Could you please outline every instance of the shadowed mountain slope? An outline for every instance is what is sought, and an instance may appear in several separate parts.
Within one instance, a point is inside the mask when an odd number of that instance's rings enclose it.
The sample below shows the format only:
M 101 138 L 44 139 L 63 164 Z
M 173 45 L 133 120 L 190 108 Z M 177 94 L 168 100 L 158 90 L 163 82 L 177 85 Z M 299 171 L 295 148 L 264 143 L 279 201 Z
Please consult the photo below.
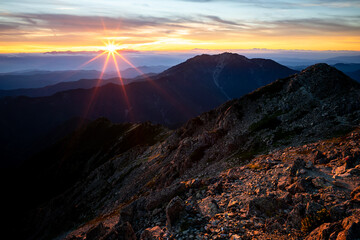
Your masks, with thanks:
M 195 57 L 162 73 L 147 81 L 131 83 L 125 86 L 126 96 L 121 85 L 111 84 L 91 89 L 79 89 L 60 92 L 48 97 L 28 97 L 4 98 L 0 99 L 0 114 L 2 118 L 0 122 L 0 129 L 3 133 L 0 137 L 2 161 L 17 163 L 27 156 L 17 156 L 19 152 L 25 152 L 21 148 L 29 143 L 41 138 L 54 128 L 71 118 L 78 117 L 93 120 L 99 117 L 105 117 L 114 122 L 142 122 L 149 121 L 162 124 L 171 127 L 177 126 L 202 113 L 222 104 L 230 98 L 239 97 L 278 78 L 287 76 L 296 72 L 271 60 L 259 59 L 248 59 L 237 54 L 226 53 L 217 55 L 203 55 Z M 21 140 L 17 137 L 21 135 Z
M 68 239 L 82 239 L 94 236 L 105 239 L 131 238 L 159 233 L 162 237 L 187 238 L 194 236 L 204 238 L 212 236 L 227 237 L 238 234 L 248 240 L 256 234 L 263 238 L 286 239 L 290 233 L 302 239 L 323 223 L 337 223 L 336 234 L 350 234 L 348 225 L 342 225 L 341 220 L 345 218 L 357 228 L 356 213 L 359 209 L 354 188 L 360 183 L 359 173 L 355 169 L 360 163 L 356 140 L 359 136 L 358 131 L 340 140 L 328 140 L 318 144 L 300 145 L 345 134 L 359 125 L 360 113 L 360 85 L 339 71 L 325 64 L 316 64 L 293 76 L 278 80 L 238 99 L 230 101 L 191 120 L 165 138 L 157 137 L 158 142 L 149 147 L 129 149 L 120 154 L 100 154 L 105 157 L 99 166 L 86 174 L 82 180 L 28 215 L 25 234 L 39 239 L 55 235 Z M 79 165 L 86 166 L 99 156 L 93 153 L 86 160 Z M 42 159 L 51 159 L 54 152 L 41 153 Z M 345 215 L 335 210 L 341 207 L 346 208 Z M 220 173 L 236 165 L 241 168 Z M 232 223 L 222 232 L 226 224 L 224 219 Z M 87 151 L 84 146 L 76 149 L 80 152 Z M 253 158 L 258 154 L 271 152 L 267 155 Z M 336 207 L 331 215 L 326 215 L 332 207 Z M 296 146 L 287 150 L 280 150 L 288 146 Z M 243 186 L 249 186 L 249 192 L 244 191 Z M 113 140 L 113 147 L 120 140 Z M 259 176 L 265 181 L 257 181 Z M 317 218 L 315 214 L 325 214 Z M 277 221 L 278 225 L 268 225 Z M 42 182 L 48 179 L 45 175 Z

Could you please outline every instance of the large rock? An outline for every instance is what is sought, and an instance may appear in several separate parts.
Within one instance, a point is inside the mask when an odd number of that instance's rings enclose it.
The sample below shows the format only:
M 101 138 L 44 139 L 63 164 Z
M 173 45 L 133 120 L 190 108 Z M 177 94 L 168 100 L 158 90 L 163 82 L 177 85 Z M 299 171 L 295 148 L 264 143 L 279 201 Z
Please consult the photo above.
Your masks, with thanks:
M 354 189 L 351 193 L 351 198 L 354 200 L 360 201 L 360 186 L 358 186 L 358 187 Z
M 302 178 L 300 178 L 292 184 L 285 189 L 292 194 L 307 192 L 311 192 L 313 189 L 313 185 L 311 181 L 308 181 Z
M 99 224 L 88 232 L 86 235 L 86 240 L 96 240 L 106 235 L 107 229 L 104 225 L 105 224 L 101 223 Z
M 219 211 L 219 207 L 216 201 L 211 197 L 206 197 L 206 198 L 202 200 L 199 204 L 200 211 L 202 215 L 206 216 L 211 217 L 218 213 Z
M 184 209 L 185 205 L 183 201 L 180 197 L 177 196 L 171 200 L 167 206 L 166 209 L 167 226 L 170 228 L 178 221 Z
M 262 197 L 258 197 L 251 200 L 248 205 L 248 214 L 260 215 L 264 215 L 268 217 L 271 217 L 281 209 L 285 207 L 285 203 L 281 200 L 272 195 L 268 195 L 270 196 Z
M 359 218 L 360 214 L 356 214 L 358 215 L 348 217 L 343 220 L 342 222 L 342 226 L 344 230 L 339 233 L 337 237 L 337 240 L 353 240 L 360 239 L 360 220 Z
M 337 224 L 327 223 L 325 223 L 320 226 L 312 231 L 306 238 L 305 240 L 326 240 L 331 239 L 330 236 L 332 236 L 336 235 L 336 232 L 333 234 L 337 227 L 338 227 Z
M 293 177 L 296 175 L 297 171 L 303 168 L 305 168 L 306 164 L 306 163 L 303 159 L 299 158 L 297 158 L 293 163 L 290 169 L 290 176 L 294 176 Z
M 137 240 L 136 236 L 131 224 L 128 222 L 127 222 L 114 226 L 111 231 L 105 236 L 104 236 L 103 240 Z M 101 238 L 96 238 L 99 239 Z
M 158 226 L 156 226 L 152 228 L 148 228 L 143 231 L 140 237 L 141 240 L 157 240 L 162 239 L 162 237 L 164 233 L 162 229 Z

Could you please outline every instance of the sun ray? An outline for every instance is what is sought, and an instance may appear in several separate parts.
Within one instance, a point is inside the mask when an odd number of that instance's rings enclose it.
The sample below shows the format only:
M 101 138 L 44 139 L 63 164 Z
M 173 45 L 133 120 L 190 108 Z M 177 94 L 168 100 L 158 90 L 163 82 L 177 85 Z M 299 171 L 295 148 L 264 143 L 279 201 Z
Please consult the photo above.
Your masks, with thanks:
M 139 69 L 135 66 L 128 60 L 123 56 L 116 51 L 113 52 L 121 58 L 121 59 L 132 67 L 139 73 L 142 75 L 145 80 L 149 82 L 166 98 L 173 106 L 178 108 L 183 114 L 187 116 L 191 116 L 192 115 L 190 110 L 186 109 L 183 105 L 168 93 L 164 90 L 149 77 Z
M 120 50 L 120 46 L 113 41 L 108 40 L 107 42 L 103 42 L 105 46 L 102 48 L 103 52 L 86 62 L 81 67 L 86 65 L 102 56 L 102 55 L 107 54 L 101 73 L 91 94 L 87 107 L 86 107 L 83 115 L 83 119 L 89 118 L 90 111 L 93 106 L 95 100 L 99 90 L 100 84 L 103 78 L 105 72 L 108 66 L 109 61 L 111 56 L 114 63 L 119 81 L 124 100 L 128 110 L 128 118 L 131 122 L 133 113 L 131 110 L 131 106 L 128 94 L 126 90 L 126 86 L 121 75 L 119 68 L 117 57 L 118 55 L 122 61 L 126 63 L 133 68 L 147 81 L 153 86 L 156 91 L 165 97 L 165 99 L 186 116 L 191 116 L 191 111 L 188 109 L 180 102 L 169 93 L 156 83 L 149 77 L 118 52 Z
M 139 73 L 142 75 L 146 76 L 148 76 L 144 73 L 139 69 L 135 66 L 129 61 L 124 57 L 116 51 L 113 52 L 121 58 L 121 59 L 132 67 Z
M 107 53 L 105 51 L 101 53 L 88 61 L 78 67 L 77 69 L 79 69 L 85 66 L 93 61 L 97 59 L 103 55 Z
M 101 81 L 104 74 L 106 70 L 110 56 L 110 53 L 108 53 L 107 57 L 105 62 L 100 76 L 98 80 L 98 83 Z
M 128 108 L 128 112 L 130 113 L 130 118 L 132 118 L 131 115 L 131 107 L 130 103 L 126 90 L 125 85 L 122 78 L 121 73 L 118 67 L 118 63 L 115 56 L 113 52 L 111 54 L 113 59 L 116 70 L 121 86 L 124 96 L 124 100 L 126 101 L 126 104 Z
M 83 119 L 85 120 L 87 118 L 94 101 L 96 97 L 99 87 L 100 83 L 102 80 L 102 78 L 107 67 L 110 56 L 110 53 L 108 53 L 108 54 L 103 67 L 102 70 L 102 71 L 97 81 L 95 86 L 92 91 L 92 93 L 87 106 L 83 115 Z

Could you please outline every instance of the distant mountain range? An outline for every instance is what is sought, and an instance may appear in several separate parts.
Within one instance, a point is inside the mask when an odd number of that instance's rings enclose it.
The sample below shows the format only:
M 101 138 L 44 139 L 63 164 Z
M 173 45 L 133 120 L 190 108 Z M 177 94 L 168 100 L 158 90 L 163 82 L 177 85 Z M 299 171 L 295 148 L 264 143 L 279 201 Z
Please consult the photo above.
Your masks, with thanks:
M 116 84 L 111 84 L 91 89 L 79 89 L 60 92 L 52 96 L 32 98 L 28 97 L 4 98 L 0 100 L 0 114 L 2 118 L 0 123 L 1 139 L 2 161 L 11 162 L 19 162 L 19 148 L 26 146 L 45 135 L 51 130 L 72 118 L 82 118 L 95 119 L 99 117 L 106 117 L 115 122 L 142 122 L 147 121 L 164 124 L 171 127 L 176 126 L 201 113 L 209 110 L 231 99 L 240 97 L 279 78 L 286 77 L 297 72 L 270 60 L 264 59 L 249 59 L 240 55 L 228 53 L 216 55 L 205 55 L 197 56 L 169 69 L 158 75 L 144 81 L 131 83 L 125 86 L 126 96 L 122 87 Z M 18 136 L 22 136 L 21 141 Z
M 358 56 L 342 56 L 327 58 L 310 58 L 308 59 L 303 56 L 301 57 L 296 58 L 288 57 L 275 57 L 276 61 L 280 63 L 293 69 L 300 70 L 304 69 L 307 67 L 317 63 L 326 63 L 330 65 L 334 65 L 339 63 L 352 64 L 359 64 L 360 62 L 360 55 L 356 55 Z
M 334 67 L 348 75 L 350 77 L 359 82 L 360 82 L 360 63 L 340 63 L 333 65 Z
M 0 96 L 17 96 L 23 94 L 27 96 L 46 96 L 48 92 L 53 92 L 56 87 L 51 87 L 52 90 L 47 89 L 40 90 L 35 88 L 41 88 L 60 83 L 77 81 L 83 79 L 97 79 L 101 75 L 101 71 L 91 70 L 80 70 L 58 71 L 39 71 L 34 70 L 30 71 L 25 71 L 5 73 L 0 74 L 0 90 L 15 90 L 13 91 L 0 91 Z M 130 68 L 121 71 L 121 76 L 126 79 L 134 78 L 139 76 L 143 73 L 146 74 L 159 73 L 169 68 L 165 66 L 141 66 L 136 69 Z M 90 84 L 88 80 L 85 84 L 85 81 L 73 83 L 73 88 L 71 83 L 59 86 L 60 90 L 74 89 L 78 88 L 87 88 L 95 86 L 95 84 Z M 103 75 L 103 79 L 117 78 L 117 72 L 110 72 Z M 32 89 L 30 90 L 23 90 L 25 89 Z

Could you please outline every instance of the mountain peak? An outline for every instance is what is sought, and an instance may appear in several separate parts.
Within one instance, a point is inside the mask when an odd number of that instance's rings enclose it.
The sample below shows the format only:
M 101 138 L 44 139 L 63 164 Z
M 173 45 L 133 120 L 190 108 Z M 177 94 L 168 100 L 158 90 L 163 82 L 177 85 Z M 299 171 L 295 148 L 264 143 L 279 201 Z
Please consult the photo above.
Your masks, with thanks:
M 170 76 L 172 81 L 182 82 L 182 85 L 194 86 L 197 84 L 204 83 L 205 88 L 213 88 L 218 90 L 221 94 L 220 98 L 224 98 L 227 100 L 240 97 L 260 87 L 268 84 L 276 80 L 276 79 L 286 77 L 295 73 L 295 71 L 284 66 L 272 60 L 266 59 L 248 59 L 247 57 L 234 53 L 225 52 L 217 55 L 211 55 L 205 54 L 196 56 L 163 72 L 162 74 L 158 75 L 158 78 L 167 78 L 167 80 Z
M 343 73 L 335 68 L 328 65 L 324 63 L 319 63 L 314 65 L 310 66 L 302 71 L 293 78 L 292 77 L 291 81 L 289 85 L 289 89 L 294 89 L 302 87 L 306 89 L 309 92 L 311 92 L 321 98 L 334 94 L 334 95 L 338 95 L 338 94 L 353 88 L 360 88 L 360 84 L 353 80 Z
M 239 60 L 243 60 L 248 61 L 250 60 L 246 57 L 242 55 L 240 55 L 236 53 L 227 52 L 223 52 L 223 53 L 212 55 L 206 54 L 198 55 L 194 57 L 187 60 L 187 62 L 202 61 L 213 60 L 217 62 L 220 60 L 220 61 L 224 61 Z

